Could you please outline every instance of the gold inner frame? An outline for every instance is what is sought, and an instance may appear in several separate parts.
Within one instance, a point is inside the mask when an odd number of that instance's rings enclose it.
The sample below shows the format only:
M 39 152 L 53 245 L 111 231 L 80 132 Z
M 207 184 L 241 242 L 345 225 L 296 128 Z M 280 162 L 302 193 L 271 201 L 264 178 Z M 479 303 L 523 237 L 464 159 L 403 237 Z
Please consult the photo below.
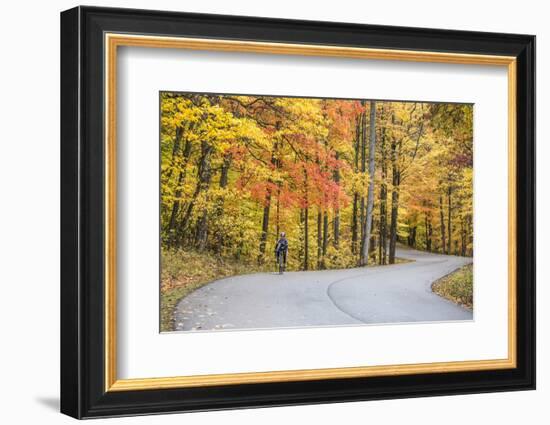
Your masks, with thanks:
M 105 246 L 105 391 L 120 391 L 277 382 L 362 377 L 491 370 L 515 368 L 517 363 L 516 352 L 516 252 L 516 83 L 516 57 L 485 55 L 382 49 L 240 41 L 134 35 L 105 33 L 105 53 Z M 116 185 L 116 150 L 117 50 L 118 46 L 183 49 L 333 57 L 420 62 L 502 66 L 507 68 L 508 76 L 508 357 L 504 359 L 373 366 L 257 372 L 130 379 L 118 379 L 116 371 L 117 353 L 116 296 Z

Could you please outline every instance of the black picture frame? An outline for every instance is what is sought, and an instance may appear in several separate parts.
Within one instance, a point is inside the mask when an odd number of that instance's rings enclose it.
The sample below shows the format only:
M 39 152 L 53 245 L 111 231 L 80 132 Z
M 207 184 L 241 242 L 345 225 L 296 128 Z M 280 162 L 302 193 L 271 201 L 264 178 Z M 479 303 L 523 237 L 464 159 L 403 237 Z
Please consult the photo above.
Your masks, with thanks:
M 91 7 L 77 7 L 61 13 L 61 413 L 80 418 L 306 404 L 535 389 L 535 37 L 530 35 L 504 34 L 321 22 Z M 517 62 L 517 368 L 511 369 L 287 382 L 110 392 L 105 392 L 104 291 L 104 179 L 105 175 L 104 152 L 104 32 L 130 33 L 286 43 L 516 56 Z

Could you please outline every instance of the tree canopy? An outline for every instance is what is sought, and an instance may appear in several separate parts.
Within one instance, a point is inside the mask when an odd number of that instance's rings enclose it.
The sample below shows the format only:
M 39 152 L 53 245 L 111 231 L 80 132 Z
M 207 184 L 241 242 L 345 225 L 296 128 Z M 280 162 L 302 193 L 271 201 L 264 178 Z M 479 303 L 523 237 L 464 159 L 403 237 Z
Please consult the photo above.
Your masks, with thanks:
M 289 241 L 289 270 L 306 270 L 394 263 L 396 242 L 400 242 L 418 249 L 465 256 L 473 256 L 473 105 L 361 100 L 219 95 L 162 92 L 161 97 L 161 249 L 181 248 L 212 252 L 221 256 L 265 262 L 273 260 L 273 248 L 280 232 L 285 232 Z

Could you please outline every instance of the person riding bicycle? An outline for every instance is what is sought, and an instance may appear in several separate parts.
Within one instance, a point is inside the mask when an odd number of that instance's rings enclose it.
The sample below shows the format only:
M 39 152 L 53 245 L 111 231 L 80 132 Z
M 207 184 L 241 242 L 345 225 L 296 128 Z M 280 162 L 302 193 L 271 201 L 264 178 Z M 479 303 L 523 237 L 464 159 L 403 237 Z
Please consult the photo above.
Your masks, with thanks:
M 287 254 L 288 250 L 288 239 L 287 241 L 285 232 L 281 232 L 280 234 L 280 238 L 277 242 L 275 246 L 275 255 L 277 262 L 279 258 L 279 255 L 282 255 L 283 259 L 283 265 L 286 267 Z

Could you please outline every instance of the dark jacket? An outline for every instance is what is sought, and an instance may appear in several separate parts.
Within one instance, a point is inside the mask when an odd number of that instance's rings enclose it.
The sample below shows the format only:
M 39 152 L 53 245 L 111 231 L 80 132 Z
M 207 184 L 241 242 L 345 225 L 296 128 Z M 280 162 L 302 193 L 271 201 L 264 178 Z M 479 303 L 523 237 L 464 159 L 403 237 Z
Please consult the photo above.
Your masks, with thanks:
M 285 253 L 285 255 L 288 250 L 288 241 L 286 238 L 282 238 L 278 240 L 275 247 L 275 253 L 276 255 L 281 252 L 283 252 Z

